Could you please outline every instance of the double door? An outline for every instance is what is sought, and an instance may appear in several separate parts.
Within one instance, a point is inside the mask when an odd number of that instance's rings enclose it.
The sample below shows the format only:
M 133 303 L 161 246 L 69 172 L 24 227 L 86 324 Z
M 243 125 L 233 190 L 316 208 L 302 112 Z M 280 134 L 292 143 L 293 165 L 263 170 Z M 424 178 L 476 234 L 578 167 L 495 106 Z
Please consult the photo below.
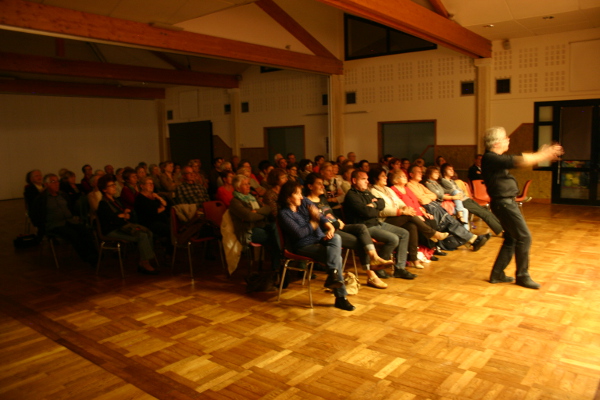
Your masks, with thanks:
M 536 103 L 535 108 L 535 126 L 537 145 L 553 142 L 558 142 L 565 148 L 565 153 L 557 163 L 541 165 L 539 166 L 553 171 L 552 190 L 552 202 L 564 204 L 600 205 L 600 99 Z

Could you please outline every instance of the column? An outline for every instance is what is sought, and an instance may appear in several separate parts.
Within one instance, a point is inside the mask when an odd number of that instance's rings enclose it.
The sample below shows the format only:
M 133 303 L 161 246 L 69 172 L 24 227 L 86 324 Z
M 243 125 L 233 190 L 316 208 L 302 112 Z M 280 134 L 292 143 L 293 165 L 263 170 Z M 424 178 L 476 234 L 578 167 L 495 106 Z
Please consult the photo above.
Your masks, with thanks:
M 475 59 L 474 64 L 476 68 L 476 137 L 477 153 L 483 154 L 484 150 L 483 137 L 486 130 L 490 127 L 491 121 L 491 99 L 492 91 L 494 86 L 492 68 L 492 58 L 484 58 L 482 59 Z

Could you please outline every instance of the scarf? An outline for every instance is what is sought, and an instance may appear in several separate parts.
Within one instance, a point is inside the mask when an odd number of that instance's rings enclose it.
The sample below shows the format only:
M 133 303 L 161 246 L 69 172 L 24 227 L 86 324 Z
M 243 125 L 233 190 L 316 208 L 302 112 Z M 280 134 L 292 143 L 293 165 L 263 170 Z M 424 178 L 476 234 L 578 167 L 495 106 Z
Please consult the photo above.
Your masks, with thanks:
M 256 210 L 260 208 L 260 206 L 254 196 L 250 194 L 245 195 L 237 191 L 233 192 L 234 197 L 243 202 L 244 203 L 250 204 L 253 210 Z

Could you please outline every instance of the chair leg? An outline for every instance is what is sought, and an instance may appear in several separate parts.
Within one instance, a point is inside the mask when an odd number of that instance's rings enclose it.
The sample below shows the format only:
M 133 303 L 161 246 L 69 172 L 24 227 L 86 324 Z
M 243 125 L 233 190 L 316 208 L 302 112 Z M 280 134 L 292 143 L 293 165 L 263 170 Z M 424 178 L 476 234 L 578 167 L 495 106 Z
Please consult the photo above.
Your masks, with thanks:
M 177 244 L 176 243 L 173 247 L 173 251 L 171 267 L 171 272 L 173 275 L 174 271 L 175 260 L 177 248 Z
M 310 307 L 312 310 L 313 306 L 313 303 L 311 286 L 310 283 L 311 283 L 311 279 L 314 263 L 315 262 L 309 262 L 310 266 L 308 269 L 308 281 L 307 288 L 308 286 L 309 301 Z M 306 271 L 305 274 L 306 276 Z
M 283 271 L 279 287 L 279 291 L 277 299 L 278 303 L 279 302 L 283 287 L 285 278 L 287 271 L 288 264 L 289 264 L 291 260 L 287 259 L 285 263 L 283 269 Z
M 219 249 L 219 256 L 221 260 L 221 263 L 223 271 L 227 271 L 225 263 L 225 259 L 224 252 L 222 244 L 220 240 L 217 240 Z
M 98 260 L 96 268 L 96 275 L 98 275 L 103 252 L 103 250 L 105 242 L 102 241 L 100 244 L 100 246 Z
M 119 260 L 122 279 L 125 279 L 124 271 L 121 254 L 121 244 L 119 243 L 117 243 L 117 249 Z
M 191 279 L 193 280 L 194 278 L 192 261 L 191 252 L 191 242 L 189 242 L 187 243 L 188 257 L 189 264 Z
M 56 267 L 58 269 L 59 269 L 59 265 L 58 261 L 54 244 L 54 239 L 50 237 L 47 239 L 49 240 L 51 249 Z

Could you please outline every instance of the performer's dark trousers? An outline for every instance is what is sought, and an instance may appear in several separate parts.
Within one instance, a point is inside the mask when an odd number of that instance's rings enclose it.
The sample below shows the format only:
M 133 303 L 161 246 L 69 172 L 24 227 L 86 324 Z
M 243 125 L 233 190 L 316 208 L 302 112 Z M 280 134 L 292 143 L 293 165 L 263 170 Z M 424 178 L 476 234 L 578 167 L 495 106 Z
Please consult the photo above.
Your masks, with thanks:
M 504 242 L 498 254 L 492 270 L 492 278 L 499 278 L 504 276 L 504 271 L 514 255 L 516 260 L 516 277 L 519 278 L 529 276 L 529 252 L 532 240 L 531 235 L 520 209 L 514 198 L 503 198 L 501 199 L 492 199 L 490 206 L 493 213 L 499 220 L 504 230 Z

